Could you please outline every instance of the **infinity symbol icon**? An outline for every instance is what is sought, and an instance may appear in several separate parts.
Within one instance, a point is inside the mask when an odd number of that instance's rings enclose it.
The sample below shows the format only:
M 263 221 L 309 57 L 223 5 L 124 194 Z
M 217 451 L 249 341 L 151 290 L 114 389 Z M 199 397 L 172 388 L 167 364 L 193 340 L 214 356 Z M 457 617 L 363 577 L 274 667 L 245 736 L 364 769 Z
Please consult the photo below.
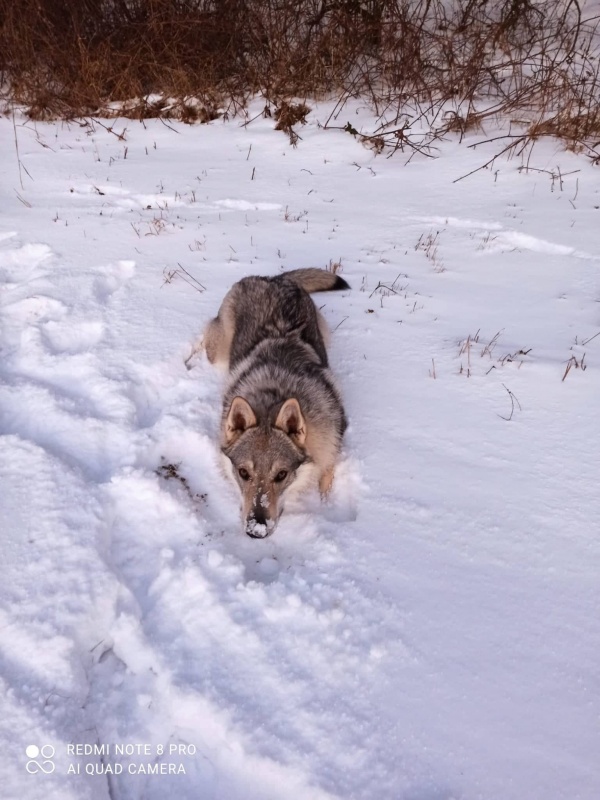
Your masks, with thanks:
M 40 772 L 47 774 L 51 774 L 55 769 L 55 764 L 49 759 L 53 758 L 55 751 L 54 747 L 50 745 L 45 745 L 40 749 L 35 745 L 31 745 L 26 748 L 26 754 L 30 759 L 26 765 L 27 771 L 31 774 L 36 774 Z M 40 761 L 34 760 L 41 755 L 46 760 Z

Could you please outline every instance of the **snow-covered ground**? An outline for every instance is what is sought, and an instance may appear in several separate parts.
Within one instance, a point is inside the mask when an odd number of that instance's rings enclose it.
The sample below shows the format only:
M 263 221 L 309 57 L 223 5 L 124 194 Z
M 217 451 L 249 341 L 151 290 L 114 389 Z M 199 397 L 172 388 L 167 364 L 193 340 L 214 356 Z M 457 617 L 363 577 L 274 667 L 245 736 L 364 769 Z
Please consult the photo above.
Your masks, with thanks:
M 498 142 L 467 148 L 487 136 L 476 131 L 462 144 L 446 141 L 437 159 L 375 156 L 346 132 L 320 129 L 332 109 L 323 105 L 310 114 L 297 149 L 262 116 L 245 127 L 240 119 L 191 127 L 157 121 L 35 124 L 16 117 L 17 157 L 12 119 L 1 118 L 0 189 L 0 367 L 2 580 L 0 587 L 0 779 L 2 800 L 334 800 L 596 800 L 600 795 L 600 526 L 599 473 L 600 319 L 600 168 L 550 142 L 540 142 L 527 161 L 503 160 L 454 184 L 500 149 Z M 192 344 L 232 283 L 243 276 L 339 262 L 353 291 L 315 297 L 333 329 L 331 359 L 351 421 L 332 497 L 325 506 L 309 495 L 268 540 L 251 540 L 242 533 L 236 492 L 220 471 L 217 435 L 223 377 L 200 354 L 185 368 Z M 337 124 L 368 125 L 363 111 L 345 108 Z

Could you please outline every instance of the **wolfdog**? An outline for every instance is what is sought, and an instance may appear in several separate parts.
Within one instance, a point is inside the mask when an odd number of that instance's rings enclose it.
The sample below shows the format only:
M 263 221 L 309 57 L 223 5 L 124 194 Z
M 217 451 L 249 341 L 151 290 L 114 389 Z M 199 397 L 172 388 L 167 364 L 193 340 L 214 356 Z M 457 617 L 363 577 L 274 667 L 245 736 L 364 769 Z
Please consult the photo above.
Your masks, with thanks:
M 264 538 L 272 534 L 283 509 L 286 492 L 302 476 L 317 481 L 322 495 L 327 495 L 333 479 L 335 464 L 347 423 L 339 392 L 329 369 L 326 347 L 328 332 L 326 322 L 309 296 L 309 292 L 350 289 L 345 279 L 325 270 L 311 268 L 290 271 L 275 277 L 247 277 L 234 284 L 224 299 L 216 318 L 210 321 L 205 331 L 204 344 L 209 361 L 229 370 L 229 381 L 224 394 L 221 427 L 221 450 L 230 462 L 234 478 L 242 493 L 242 510 L 245 532 L 253 538 Z

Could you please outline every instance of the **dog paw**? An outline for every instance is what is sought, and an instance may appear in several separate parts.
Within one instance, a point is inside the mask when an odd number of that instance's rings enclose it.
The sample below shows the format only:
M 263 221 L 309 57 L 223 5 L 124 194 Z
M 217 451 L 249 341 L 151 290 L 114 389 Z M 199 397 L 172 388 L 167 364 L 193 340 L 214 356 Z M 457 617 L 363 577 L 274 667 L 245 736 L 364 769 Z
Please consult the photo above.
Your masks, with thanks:
M 323 499 L 326 500 L 326 516 L 333 521 L 340 522 L 354 521 L 358 515 L 358 500 L 364 488 L 357 461 L 352 458 L 345 458 L 338 463 L 335 470 L 335 478 L 331 483 L 329 491 Z

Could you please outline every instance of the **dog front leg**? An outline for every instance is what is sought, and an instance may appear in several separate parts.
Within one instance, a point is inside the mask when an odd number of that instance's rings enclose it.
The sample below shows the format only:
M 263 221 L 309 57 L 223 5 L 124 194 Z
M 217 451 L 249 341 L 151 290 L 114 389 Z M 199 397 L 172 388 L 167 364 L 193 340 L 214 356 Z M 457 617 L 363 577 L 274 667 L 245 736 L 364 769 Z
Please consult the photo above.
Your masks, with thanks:
M 321 496 L 323 499 L 329 494 L 332 484 L 334 476 L 334 467 L 332 466 L 325 469 L 321 475 L 319 479 L 319 488 Z

